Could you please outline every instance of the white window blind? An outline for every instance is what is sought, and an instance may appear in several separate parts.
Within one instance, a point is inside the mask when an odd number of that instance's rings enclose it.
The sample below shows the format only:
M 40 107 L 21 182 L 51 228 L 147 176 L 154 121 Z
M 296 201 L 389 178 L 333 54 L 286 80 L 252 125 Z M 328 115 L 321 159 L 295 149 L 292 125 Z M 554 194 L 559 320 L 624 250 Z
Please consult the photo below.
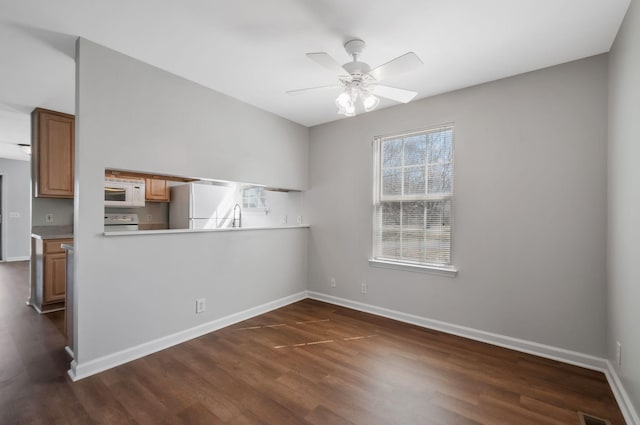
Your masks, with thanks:
M 452 266 L 452 209 L 453 187 L 453 125 L 446 125 L 427 130 L 377 138 L 374 142 L 374 215 L 373 260 L 399 262 L 415 265 Z

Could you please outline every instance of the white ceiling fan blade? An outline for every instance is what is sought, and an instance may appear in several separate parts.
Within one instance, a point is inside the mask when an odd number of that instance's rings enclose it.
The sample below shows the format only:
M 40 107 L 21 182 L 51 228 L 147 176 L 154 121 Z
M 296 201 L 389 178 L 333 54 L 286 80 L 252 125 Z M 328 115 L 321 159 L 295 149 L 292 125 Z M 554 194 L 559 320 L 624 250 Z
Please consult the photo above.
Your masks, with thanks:
M 410 71 L 423 65 L 423 63 L 417 55 L 413 52 L 409 52 L 377 67 L 368 73 L 378 81 L 380 81 L 398 74 Z
M 287 91 L 285 92 L 289 95 L 297 95 L 306 93 L 310 92 L 319 91 L 327 89 L 341 89 L 342 87 L 343 86 L 335 85 L 329 85 L 325 86 L 320 86 L 308 88 L 299 89 Z
M 324 52 L 319 52 L 315 53 L 307 53 L 306 56 L 310 59 L 329 70 L 339 75 L 349 75 L 349 72 L 344 69 L 339 63 L 328 54 Z
M 399 102 L 403 103 L 407 103 L 411 101 L 418 93 L 417 92 L 383 85 L 374 85 L 372 91 L 372 93 L 378 96 L 393 100 Z

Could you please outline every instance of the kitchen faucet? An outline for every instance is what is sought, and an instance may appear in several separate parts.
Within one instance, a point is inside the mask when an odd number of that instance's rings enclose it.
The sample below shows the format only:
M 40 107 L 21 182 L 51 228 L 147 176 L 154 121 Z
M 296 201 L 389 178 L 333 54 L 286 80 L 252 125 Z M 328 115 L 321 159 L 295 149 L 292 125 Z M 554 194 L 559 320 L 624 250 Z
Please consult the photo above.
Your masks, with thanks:
M 240 228 L 242 224 L 242 214 L 240 205 L 236 203 L 233 209 L 233 214 L 232 227 L 236 227 Z M 236 215 L 236 208 L 238 213 L 237 214 L 237 218 Z

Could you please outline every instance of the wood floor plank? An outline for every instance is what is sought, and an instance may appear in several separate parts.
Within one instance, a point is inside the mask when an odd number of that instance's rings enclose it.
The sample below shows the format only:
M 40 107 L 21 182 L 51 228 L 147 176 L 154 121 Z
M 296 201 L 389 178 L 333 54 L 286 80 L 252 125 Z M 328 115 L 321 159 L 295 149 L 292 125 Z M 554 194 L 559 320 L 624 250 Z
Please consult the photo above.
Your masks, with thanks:
M 571 423 L 576 421 L 576 415 L 574 411 L 556 406 L 527 396 L 520 396 L 520 404 L 528 410 L 552 417 L 563 423 Z
M 143 425 L 151 425 L 156 424 L 160 425 L 169 424 L 187 424 L 173 415 L 172 415 L 160 401 L 153 398 L 147 389 L 136 380 L 132 380 L 127 382 L 120 382 L 109 388 L 111 393 L 125 408 L 138 424 Z
M 324 406 L 319 405 L 310 412 L 305 418 L 309 423 L 316 425 L 332 424 L 333 425 L 354 425 L 353 423 L 341 417 L 333 412 L 329 409 Z
M 71 388 L 75 396 L 95 423 L 126 425 L 134 425 L 138 423 L 135 420 L 124 407 L 111 393 L 109 389 L 102 379 L 95 377 L 90 378 L 74 383 Z
M 459 421 L 467 420 L 471 423 L 483 423 L 484 418 L 476 399 L 472 402 L 453 396 L 436 391 L 430 401 L 431 404 L 459 417 Z
M 24 304 L 28 289 L 28 263 L 0 263 L 0 424 L 125 424 L 249 424 L 412 425 L 496 425 L 578 425 L 578 410 L 611 420 L 612 425 L 625 424 L 613 394 L 602 373 L 522 353 L 308 299 L 250 319 L 74 383 L 66 375 L 69 361 L 64 351 L 64 312 L 39 315 Z
M 201 404 L 200 403 L 196 403 L 191 406 L 179 412 L 178 412 L 177 416 L 182 419 L 183 422 L 192 425 L 213 425 L 224 424 L 224 422 Z

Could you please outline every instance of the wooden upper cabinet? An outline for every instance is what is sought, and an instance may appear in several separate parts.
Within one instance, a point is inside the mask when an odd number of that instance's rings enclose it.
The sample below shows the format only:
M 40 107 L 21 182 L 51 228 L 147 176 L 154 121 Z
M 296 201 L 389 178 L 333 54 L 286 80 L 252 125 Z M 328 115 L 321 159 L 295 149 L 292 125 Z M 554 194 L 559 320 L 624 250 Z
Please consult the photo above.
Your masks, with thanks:
M 74 143 L 75 121 L 74 116 L 44 109 L 36 108 L 32 113 L 32 147 L 34 180 L 34 197 L 69 198 L 74 198 Z
M 169 184 L 167 180 L 162 180 L 150 178 L 145 178 L 145 197 L 146 201 L 169 202 L 170 200 L 170 195 Z

